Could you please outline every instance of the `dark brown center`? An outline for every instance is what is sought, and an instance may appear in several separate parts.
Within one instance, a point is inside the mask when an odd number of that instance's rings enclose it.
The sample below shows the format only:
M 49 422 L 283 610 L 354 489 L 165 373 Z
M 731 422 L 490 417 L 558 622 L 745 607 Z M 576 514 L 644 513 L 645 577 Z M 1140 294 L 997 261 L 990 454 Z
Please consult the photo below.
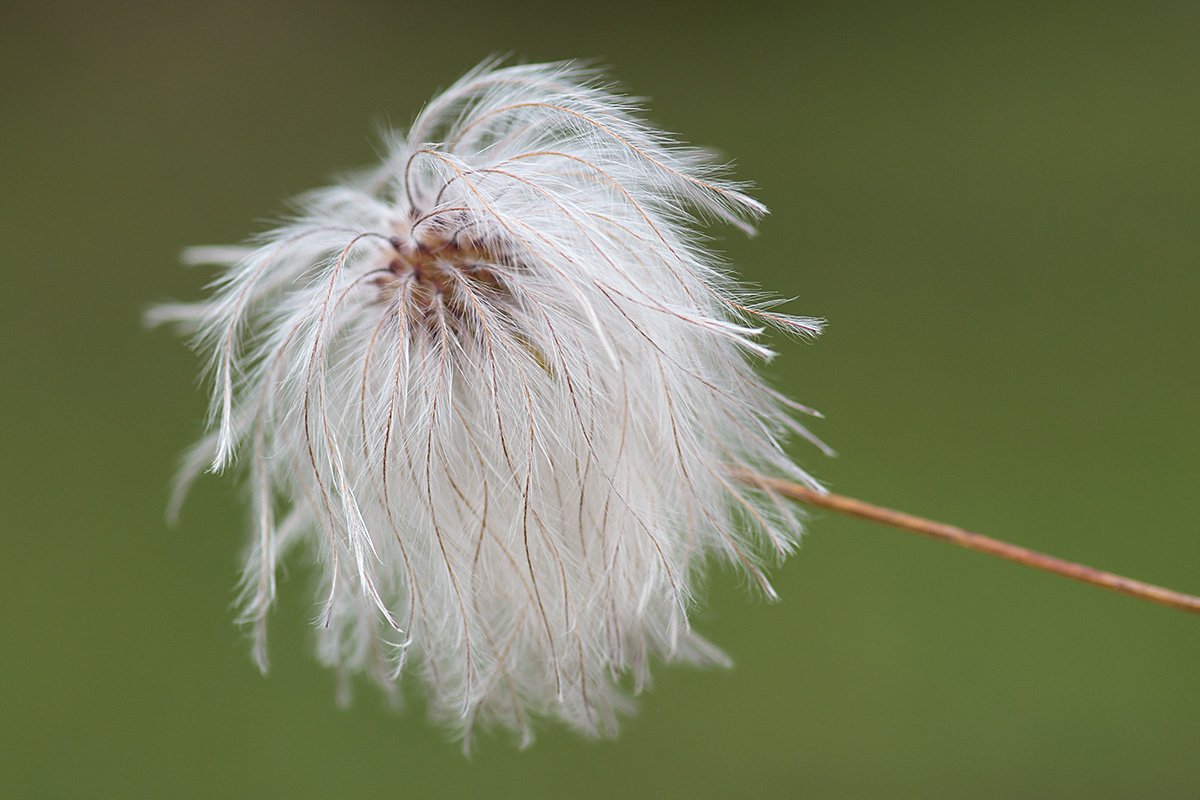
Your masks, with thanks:
M 409 314 L 432 321 L 443 312 L 448 318 L 460 320 L 478 317 L 480 304 L 507 298 L 510 294 L 499 272 L 511 266 L 502 249 L 470 238 L 459 231 L 447 232 L 431 228 L 407 238 L 392 237 L 394 253 L 385 273 L 373 281 L 380 290 L 380 300 L 386 303 L 404 304 Z

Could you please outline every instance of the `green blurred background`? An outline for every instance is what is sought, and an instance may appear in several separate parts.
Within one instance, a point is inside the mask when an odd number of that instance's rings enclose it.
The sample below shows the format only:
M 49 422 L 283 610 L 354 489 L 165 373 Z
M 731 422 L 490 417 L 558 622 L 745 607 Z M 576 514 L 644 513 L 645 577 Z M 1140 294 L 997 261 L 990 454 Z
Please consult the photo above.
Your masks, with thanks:
M 754 240 L 720 229 L 717 241 L 746 277 L 794 300 L 787 310 L 827 317 L 829 332 L 814 345 L 781 340 L 770 371 L 781 389 L 827 413 L 817 429 L 841 454 L 830 460 L 799 444 L 795 455 L 834 489 L 1180 589 L 1200 590 L 1198 369 L 1200 274 L 1200 3 L 930 4 L 655 5 L 620 1 L 582 10 L 559 3 L 218 3 L 24 3 L 0 5 L 0 344 L 3 480 L 0 484 L 0 794 L 16 797 L 825 797 L 1197 797 L 1200 783 L 1200 620 L 856 521 L 818 514 L 800 554 L 774 573 L 781 604 L 752 600 L 738 575 L 716 572 L 697 625 L 736 659 L 731 672 L 664 669 L 617 741 L 590 742 L 550 727 L 529 752 L 488 738 L 470 760 L 425 721 L 419 697 L 396 716 L 365 686 L 349 711 L 335 708 L 333 680 L 310 656 L 310 573 L 294 564 L 272 623 L 273 674 L 260 677 L 229 611 L 245 527 L 240 494 L 231 480 L 203 479 L 175 530 L 162 522 L 168 481 L 179 452 L 199 434 L 204 408 L 195 357 L 168 333 L 143 331 L 139 316 L 151 301 L 198 298 L 209 274 L 177 266 L 183 246 L 237 241 L 283 210 L 286 197 L 375 158 L 380 124 L 406 125 L 425 100 L 487 55 L 507 51 L 524 60 L 596 57 L 633 91 L 651 97 L 652 120 L 729 155 L 773 211 Z

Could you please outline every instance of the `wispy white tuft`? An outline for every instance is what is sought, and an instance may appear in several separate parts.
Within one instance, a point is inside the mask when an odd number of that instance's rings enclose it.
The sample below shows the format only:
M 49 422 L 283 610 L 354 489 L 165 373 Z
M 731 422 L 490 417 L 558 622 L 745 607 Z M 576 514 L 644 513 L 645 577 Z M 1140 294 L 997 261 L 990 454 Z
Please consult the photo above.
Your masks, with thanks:
M 200 471 L 239 465 L 252 495 L 252 536 L 241 587 L 241 620 L 254 628 L 256 660 L 266 669 L 265 626 L 281 561 L 297 547 L 315 552 L 324 582 L 318 622 L 319 658 L 347 676 L 361 671 L 390 689 L 406 669 L 421 675 L 434 716 L 466 737 L 475 727 L 502 726 L 531 742 L 535 719 L 550 717 L 592 734 L 612 734 L 630 702 L 618 683 L 629 674 L 635 691 L 646 683 L 653 659 L 720 665 L 726 657 L 688 627 L 696 587 L 710 556 L 732 562 L 773 597 L 762 566 L 791 552 L 801 529 L 793 508 L 777 497 L 736 480 L 746 470 L 814 483 L 780 448 L 789 431 L 813 439 L 790 415 L 809 412 L 760 383 L 747 360 L 771 355 L 756 338 L 766 325 L 815 335 L 820 321 L 776 313 L 742 293 L 701 241 L 695 221 L 719 221 L 745 228 L 766 210 L 705 155 L 641 121 L 636 104 L 606 89 L 595 73 L 572 63 L 505 67 L 486 62 L 431 102 L 406 134 L 391 139 L 384 164 L 373 173 L 304 196 L 297 217 L 245 247 L 195 248 L 185 259 L 224 267 L 207 302 L 162 307 L 150 315 L 192 331 L 212 378 L 211 431 L 188 458 L 179 483 L 184 488 Z

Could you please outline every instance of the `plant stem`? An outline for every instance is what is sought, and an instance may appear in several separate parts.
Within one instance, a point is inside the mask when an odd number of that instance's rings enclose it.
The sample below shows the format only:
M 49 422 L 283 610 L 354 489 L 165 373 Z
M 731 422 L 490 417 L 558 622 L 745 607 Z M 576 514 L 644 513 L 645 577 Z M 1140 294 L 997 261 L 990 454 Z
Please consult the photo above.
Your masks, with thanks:
M 871 521 L 881 523 L 987 554 L 1137 598 L 1194 613 L 1200 613 L 1200 597 L 1185 594 L 1071 562 L 948 525 L 839 495 L 821 493 L 788 481 L 765 477 L 742 471 L 738 476 L 741 480 L 806 504 Z

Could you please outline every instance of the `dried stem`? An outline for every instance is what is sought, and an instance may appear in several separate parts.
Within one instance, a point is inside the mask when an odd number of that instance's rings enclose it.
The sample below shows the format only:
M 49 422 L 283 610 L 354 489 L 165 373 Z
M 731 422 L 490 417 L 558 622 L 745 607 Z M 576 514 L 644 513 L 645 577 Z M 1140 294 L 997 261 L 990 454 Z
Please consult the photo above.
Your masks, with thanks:
M 839 495 L 819 493 L 789 481 L 763 477 L 747 472 L 740 472 L 737 477 L 746 483 L 759 485 L 774 492 L 806 504 L 871 521 L 878 522 L 929 537 L 1137 598 L 1195 613 L 1200 613 L 1200 597 L 1192 596 L 1064 560 L 951 526 Z

